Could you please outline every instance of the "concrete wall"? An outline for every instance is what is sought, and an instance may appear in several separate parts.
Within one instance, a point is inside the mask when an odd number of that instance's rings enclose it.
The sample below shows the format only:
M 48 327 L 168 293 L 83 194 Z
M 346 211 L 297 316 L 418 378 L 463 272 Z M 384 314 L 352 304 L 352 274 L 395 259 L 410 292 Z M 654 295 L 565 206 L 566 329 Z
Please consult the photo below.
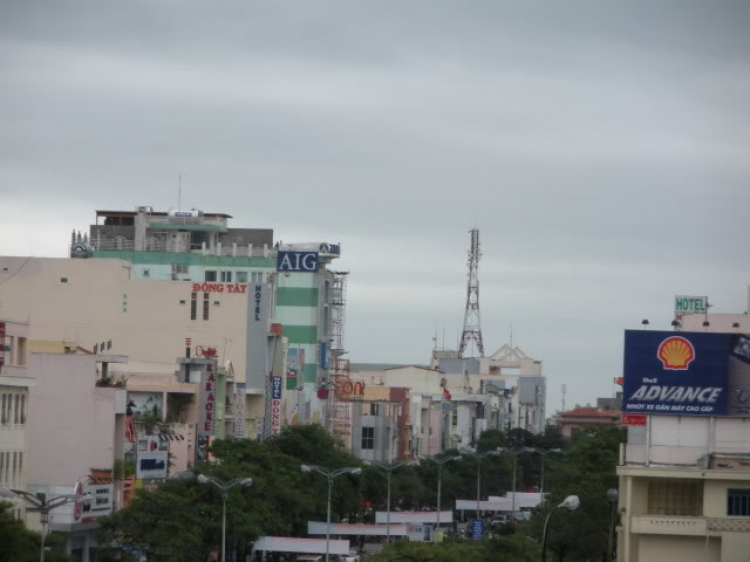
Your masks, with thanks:
M 37 384 L 30 396 L 30 408 L 33 415 L 29 416 L 28 435 L 28 486 L 74 486 L 76 481 L 90 473 L 91 469 L 112 469 L 116 458 L 122 458 L 122 452 L 115 451 L 115 433 L 116 415 L 124 403 L 125 389 L 95 387 L 96 364 L 94 356 L 82 355 L 30 354 L 29 366 L 37 375 Z
M 4 304 L 4 312 L 11 318 L 30 318 L 30 340 L 67 341 L 91 350 L 96 343 L 113 341 L 108 353 L 131 356 L 134 360 L 126 366 L 111 366 L 113 371 L 173 373 L 175 369 L 175 358 L 185 354 L 185 337 L 191 337 L 193 346 L 214 347 L 232 361 L 239 381 L 244 381 L 245 365 L 245 324 L 247 295 L 243 293 L 209 293 L 209 321 L 202 320 L 203 292 L 198 293 L 198 320 L 191 320 L 192 283 L 178 281 L 161 283 L 144 280 L 130 280 L 130 263 L 118 260 L 98 259 L 31 259 L 2 257 L 0 264 L 16 274 L 0 286 L 0 297 Z
M 642 562 L 662 562 L 669 561 L 692 562 L 718 562 L 722 560 L 721 553 L 721 543 L 719 539 L 708 540 L 703 537 L 683 537 L 651 535 L 639 537 L 638 554 L 637 561 Z M 737 562 L 741 561 L 738 557 Z

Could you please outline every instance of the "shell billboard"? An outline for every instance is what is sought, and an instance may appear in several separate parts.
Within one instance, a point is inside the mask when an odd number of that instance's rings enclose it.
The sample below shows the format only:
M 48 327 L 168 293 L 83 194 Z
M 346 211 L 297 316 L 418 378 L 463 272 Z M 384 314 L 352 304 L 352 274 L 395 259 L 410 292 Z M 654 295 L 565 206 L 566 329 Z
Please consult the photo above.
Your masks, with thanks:
M 625 335 L 623 402 L 622 413 L 716 416 L 750 416 L 750 336 L 742 334 L 730 334 L 687 332 L 662 332 L 627 330 Z

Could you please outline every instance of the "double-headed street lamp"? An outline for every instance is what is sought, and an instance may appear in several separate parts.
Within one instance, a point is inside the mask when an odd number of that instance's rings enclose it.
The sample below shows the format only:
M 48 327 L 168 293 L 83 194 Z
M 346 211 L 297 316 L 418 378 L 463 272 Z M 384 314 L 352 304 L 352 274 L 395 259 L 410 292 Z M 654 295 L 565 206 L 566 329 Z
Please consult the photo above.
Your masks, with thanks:
M 246 488 L 252 485 L 252 478 L 242 478 L 234 479 L 224 483 L 213 477 L 202 474 L 197 476 L 197 482 L 204 484 L 210 484 L 215 486 L 220 490 L 222 499 L 222 538 L 221 561 L 225 562 L 226 546 L 226 502 L 229 491 L 233 488 L 238 487 L 242 487 Z
M 527 448 L 528 451 L 541 455 L 541 467 L 540 488 L 540 492 L 542 499 L 542 503 L 544 500 L 544 477 L 545 459 L 547 455 L 552 454 L 561 454 L 563 453 L 562 449 L 558 448 L 548 449 L 547 450 L 539 448 Z
M 302 472 L 316 472 L 326 477 L 328 481 L 327 517 L 326 538 L 326 549 L 325 562 L 329 560 L 330 541 L 331 507 L 332 489 L 334 479 L 342 475 L 347 474 L 357 475 L 362 472 L 361 468 L 343 468 L 333 471 L 328 470 L 317 466 L 304 464 L 300 467 Z
M 526 453 L 536 452 L 534 448 L 526 447 L 516 450 L 500 447 L 496 450 L 499 452 L 504 452 L 510 454 L 514 457 L 512 485 L 512 504 L 511 521 L 515 523 L 516 499 L 516 485 L 517 463 L 519 455 Z
M 555 510 L 559 508 L 564 508 L 573 511 L 579 507 L 580 503 L 578 496 L 573 495 L 566 497 L 562 503 L 552 509 L 546 517 L 543 529 L 542 547 L 541 562 L 546 562 L 546 551 L 547 531 L 547 527 L 550 519 Z
M 386 473 L 387 481 L 387 539 L 386 544 L 390 544 L 390 528 L 391 494 L 391 477 L 394 470 L 400 467 L 414 465 L 415 461 L 409 461 L 393 463 L 384 463 L 373 461 L 364 461 L 366 465 L 372 466 L 381 469 Z
M 439 532 L 441 507 L 441 495 L 442 473 L 443 466 L 448 462 L 453 461 L 460 460 L 462 457 L 454 455 L 455 456 L 448 456 L 440 458 L 436 457 L 420 456 L 419 458 L 436 464 L 438 471 L 437 503 L 436 533 L 438 530 Z
M 40 561 L 44 562 L 45 556 L 45 545 L 46 531 L 49 521 L 49 514 L 52 510 L 72 502 L 89 502 L 92 498 L 90 493 L 81 494 L 63 495 L 57 496 L 47 499 L 46 494 L 42 493 L 32 494 L 23 490 L 9 489 L 0 487 L 0 497 L 4 497 L 8 499 L 16 499 L 23 498 L 30 504 L 40 512 L 41 532 L 41 540 Z
M 481 460 L 489 456 L 498 456 L 500 449 L 495 450 L 491 450 L 480 453 L 472 451 L 461 451 L 465 454 L 477 459 L 477 497 L 476 501 L 477 505 L 477 511 L 476 518 L 480 520 L 480 501 L 481 497 L 480 494 L 481 472 Z

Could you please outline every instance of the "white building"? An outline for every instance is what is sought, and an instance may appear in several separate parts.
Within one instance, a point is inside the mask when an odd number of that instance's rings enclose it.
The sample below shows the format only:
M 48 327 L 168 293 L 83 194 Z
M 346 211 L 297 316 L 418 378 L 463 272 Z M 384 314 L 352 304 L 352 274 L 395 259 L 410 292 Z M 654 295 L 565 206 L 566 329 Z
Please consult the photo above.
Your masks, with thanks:
M 35 380 L 27 365 L 27 350 L 28 324 L 4 320 L 0 320 L 0 487 L 8 489 L 26 490 L 28 466 L 27 444 L 28 440 L 28 421 L 30 413 L 29 402 L 29 391 L 35 385 Z M 15 510 L 17 517 L 24 519 L 25 507 L 23 502 L 17 501 Z

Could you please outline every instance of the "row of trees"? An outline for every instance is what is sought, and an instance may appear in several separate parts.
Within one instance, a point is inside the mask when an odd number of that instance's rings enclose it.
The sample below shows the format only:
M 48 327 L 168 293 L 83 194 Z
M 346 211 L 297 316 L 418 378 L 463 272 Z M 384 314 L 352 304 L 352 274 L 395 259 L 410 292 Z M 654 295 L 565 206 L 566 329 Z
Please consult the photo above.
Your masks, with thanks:
M 386 501 L 386 477 L 380 470 L 365 465 L 317 425 L 287 428 L 278 436 L 263 442 L 247 440 L 217 441 L 211 447 L 216 462 L 203 463 L 199 471 L 222 480 L 249 477 L 254 480 L 251 488 L 231 490 L 227 501 L 228 547 L 244 557 L 248 541 L 260 535 L 305 536 L 308 520 L 326 520 L 327 485 L 321 476 L 300 471 L 301 464 L 315 464 L 326 468 L 363 467 L 362 475 L 337 478 L 332 497 L 332 520 L 369 521 L 374 515 L 368 505 L 384 510 Z M 605 549 L 609 508 L 605 495 L 607 488 L 616 487 L 615 467 L 620 433 L 616 430 L 594 430 L 566 445 L 553 428 L 539 437 L 519 430 L 506 433 L 486 431 L 477 442 L 478 452 L 504 447 L 514 449 L 522 447 L 565 447 L 567 454 L 547 459 L 545 478 L 551 506 L 570 493 L 580 495 L 581 509 L 558 520 L 549 537 L 549 546 L 563 560 L 586 560 Z M 100 544 L 109 545 L 110 554 L 128 559 L 128 552 L 141 552 L 153 561 L 180 560 L 202 562 L 219 547 L 221 532 L 221 501 L 218 489 L 189 480 L 170 479 L 154 490 L 139 489 L 131 505 L 102 520 Z M 507 552 L 509 557 L 534 552 L 538 546 L 544 514 L 542 509 L 530 522 L 508 529 L 509 536 L 494 539 L 494 546 L 460 545 L 446 547 L 435 559 L 429 545 L 396 547 L 381 554 L 385 557 L 412 558 L 412 562 L 426 562 L 469 548 L 476 562 L 484 560 L 482 553 Z M 402 509 L 436 508 L 437 469 L 432 462 L 396 469 L 392 481 L 392 507 Z M 443 473 L 443 508 L 449 508 L 456 500 L 476 497 L 476 460 L 466 455 L 461 460 L 446 464 Z M 513 456 L 488 456 L 482 463 L 483 496 L 503 494 L 511 488 Z M 539 458 L 532 455 L 521 455 L 518 462 L 518 489 L 538 485 Z M 420 549 L 421 554 L 397 549 Z

